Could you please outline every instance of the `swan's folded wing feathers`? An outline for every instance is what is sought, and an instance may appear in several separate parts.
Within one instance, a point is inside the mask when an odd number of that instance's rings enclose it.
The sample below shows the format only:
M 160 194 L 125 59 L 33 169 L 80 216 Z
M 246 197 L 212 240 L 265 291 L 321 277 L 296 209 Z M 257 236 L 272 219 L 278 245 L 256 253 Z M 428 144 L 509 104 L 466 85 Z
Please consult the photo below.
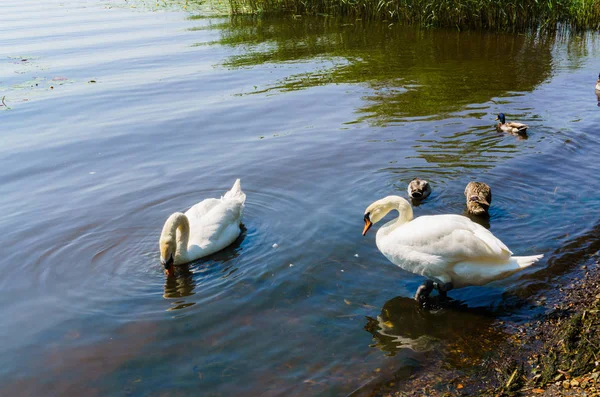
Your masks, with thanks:
M 476 224 L 480 228 L 476 228 L 473 232 L 476 237 L 482 241 L 498 256 L 508 258 L 513 254 L 503 242 L 494 236 L 491 232 L 480 225 Z
M 230 201 L 225 202 L 218 200 L 220 205 L 215 206 L 199 220 L 201 232 L 196 236 L 194 236 L 194 240 L 200 245 L 203 246 L 211 242 L 215 242 L 223 238 L 227 238 L 223 234 L 228 230 L 231 225 L 235 226 L 234 230 L 239 230 L 239 226 L 241 219 L 243 204 Z
M 221 203 L 221 199 L 212 198 L 208 198 L 191 207 L 185 214 L 190 221 L 198 220 L 205 215 L 215 207 Z
M 390 233 L 387 237 L 391 241 L 401 241 L 403 246 L 408 246 L 422 253 L 442 257 L 446 261 L 460 261 L 466 258 L 481 257 L 494 257 L 500 259 L 509 257 L 511 253 L 506 246 L 486 229 L 465 217 L 457 215 L 437 215 L 435 216 L 423 216 L 415 219 Z

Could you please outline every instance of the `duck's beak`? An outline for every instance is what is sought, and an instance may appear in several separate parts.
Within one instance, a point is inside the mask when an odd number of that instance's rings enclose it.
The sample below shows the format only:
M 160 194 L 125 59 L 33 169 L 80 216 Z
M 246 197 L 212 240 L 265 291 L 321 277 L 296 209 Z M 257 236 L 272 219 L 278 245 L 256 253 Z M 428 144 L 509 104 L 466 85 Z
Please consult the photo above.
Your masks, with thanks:
M 499 119 L 500 118 L 496 117 L 495 121 L 499 121 Z
M 364 237 L 368 231 L 371 227 L 372 226 L 372 222 L 370 220 L 368 212 L 366 215 L 365 213 L 364 220 L 365 224 L 362 234 Z
M 175 272 L 174 271 L 174 261 L 172 256 L 166 261 L 161 258 L 161 262 L 163 265 L 165 269 L 165 274 L 169 277 L 170 277 L 174 276 Z

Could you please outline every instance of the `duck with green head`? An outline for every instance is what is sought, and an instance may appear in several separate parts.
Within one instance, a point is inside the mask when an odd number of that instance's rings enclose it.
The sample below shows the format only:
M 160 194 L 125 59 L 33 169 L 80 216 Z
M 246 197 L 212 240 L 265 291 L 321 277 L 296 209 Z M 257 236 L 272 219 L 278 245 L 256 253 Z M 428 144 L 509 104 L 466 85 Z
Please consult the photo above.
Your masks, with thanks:
M 496 120 L 500 122 L 496 125 L 496 129 L 499 131 L 512 133 L 515 134 L 525 134 L 528 128 L 526 124 L 515 122 L 506 122 L 505 115 L 502 113 L 498 113 Z

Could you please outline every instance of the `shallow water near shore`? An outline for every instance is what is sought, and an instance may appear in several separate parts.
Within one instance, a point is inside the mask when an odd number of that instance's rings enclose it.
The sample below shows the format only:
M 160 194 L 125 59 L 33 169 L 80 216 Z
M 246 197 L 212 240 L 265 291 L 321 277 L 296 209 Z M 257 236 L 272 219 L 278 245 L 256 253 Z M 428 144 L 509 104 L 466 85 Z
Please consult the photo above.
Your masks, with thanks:
M 148 2 L 66 1 L 25 1 L 0 3 L 0 124 L 3 128 L 0 149 L 0 244 L 3 248 L 0 308 L 0 395 L 194 395 L 341 395 L 368 389 L 369 384 L 424 366 L 433 355 L 460 371 L 493 349 L 503 330 L 493 325 L 499 320 L 523 321 L 542 311 L 536 300 L 549 279 L 565 275 L 571 264 L 560 260 L 564 243 L 587 238 L 598 223 L 600 139 L 597 128 L 600 110 L 594 91 L 600 56 L 600 44 L 594 35 L 561 33 L 547 36 L 421 30 L 382 23 L 322 18 L 198 18 L 195 9 L 180 2 L 157 8 Z M 470 180 L 486 181 L 494 190 L 490 220 L 484 223 L 518 255 L 544 253 L 544 260 L 509 279 L 483 287 L 453 290 L 449 307 L 428 312 L 419 311 L 410 299 L 423 279 L 390 265 L 375 247 L 375 230 L 361 237 L 363 210 L 373 201 L 391 193 L 406 197 L 406 184 L 415 176 L 429 180 L 434 193 L 414 209 L 416 215 L 465 212 L 463 189 Z M 239 177 L 247 197 L 242 236 L 227 250 L 179 269 L 178 278 L 166 280 L 158 259 L 158 235 L 169 213 L 185 210 L 204 198 L 221 196 Z M 527 139 L 495 132 L 493 125 L 497 113 L 531 125 Z

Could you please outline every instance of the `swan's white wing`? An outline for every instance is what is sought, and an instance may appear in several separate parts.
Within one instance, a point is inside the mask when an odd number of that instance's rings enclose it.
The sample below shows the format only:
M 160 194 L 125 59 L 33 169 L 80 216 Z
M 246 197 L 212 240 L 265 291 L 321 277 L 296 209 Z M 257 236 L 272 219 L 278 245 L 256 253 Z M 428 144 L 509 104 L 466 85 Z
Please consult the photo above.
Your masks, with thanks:
M 212 209 L 218 205 L 222 203 L 221 199 L 212 198 L 208 198 L 196 204 L 189 209 L 185 214 L 190 222 L 196 221 L 200 219 Z
M 500 260 L 509 258 L 512 254 L 506 246 L 490 232 L 480 225 L 463 216 L 457 215 L 438 215 L 434 216 L 423 216 L 415 219 L 397 228 L 385 237 L 385 244 L 388 250 L 393 249 L 392 256 L 403 256 L 401 251 L 408 251 L 434 257 L 438 260 L 449 264 L 473 258 Z
M 232 200 L 210 199 L 215 201 L 216 205 L 211 205 L 209 210 L 200 217 L 190 221 L 190 237 L 188 245 L 194 244 L 206 249 L 213 245 L 219 249 L 223 248 L 235 240 L 239 234 L 239 226 L 242 214 L 243 204 Z M 206 208 L 198 208 L 203 210 Z

